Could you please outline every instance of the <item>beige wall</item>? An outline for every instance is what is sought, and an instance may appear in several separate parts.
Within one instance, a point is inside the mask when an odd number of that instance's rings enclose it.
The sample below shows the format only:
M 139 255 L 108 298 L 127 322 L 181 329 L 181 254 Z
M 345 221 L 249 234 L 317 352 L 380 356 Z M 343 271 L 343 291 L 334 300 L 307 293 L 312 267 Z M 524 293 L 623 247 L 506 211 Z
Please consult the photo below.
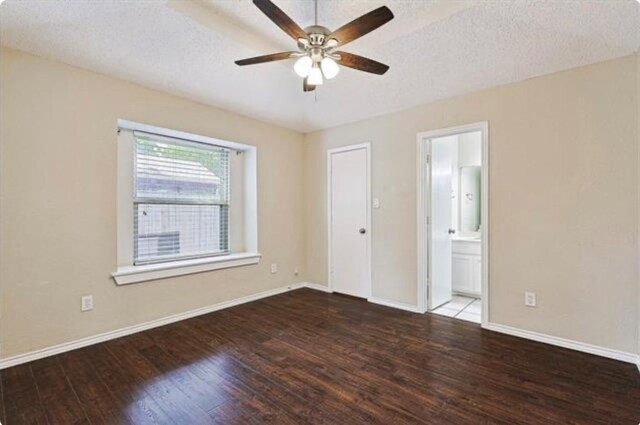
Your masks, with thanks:
M 416 134 L 424 131 L 488 120 L 490 139 L 490 321 L 510 326 L 630 352 L 638 352 L 638 168 L 637 57 L 631 56 L 495 88 L 307 135 L 305 166 L 306 193 L 317 195 L 306 198 L 306 279 L 326 285 L 326 149 L 368 141 L 372 143 L 372 191 L 381 201 L 381 209 L 373 210 L 372 249 L 373 296 L 416 305 L 417 292 L 416 215 Z M 524 290 L 537 292 L 538 308 L 524 307 Z
M 0 54 L 0 197 L 0 313 L 1 358 L 155 319 L 301 281 L 301 276 L 293 276 L 293 268 L 303 266 L 303 187 L 302 182 L 303 136 L 298 133 L 119 80 L 3 48 Z M 259 214 L 259 248 L 264 257 L 259 265 L 192 275 L 119 287 L 109 278 L 116 266 L 116 122 L 120 118 L 254 145 L 258 148 Z M 86 313 L 80 313 L 80 296 L 93 293 L 96 309 Z M 269 274 L 269 263 L 278 263 L 279 274 Z
M 111 78 L 4 48 L 0 53 L 0 352 L 2 358 L 190 310 L 303 280 L 326 284 L 326 210 L 325 169 L 326 148 L 368 141 L 372 142 L 373 194 L 381 199 L 382 207 L 373 211 L 373 295 L 380 298 L 416 304 L 416 132 L 486 120 L 490 122 L 491 321 L 630 352 L 640 348 L 640 298 L 638 267 L 640 176 L 638 172 L 640 139 L 638 95 L 640 84 L 640 58 L 628 57 L 513 84 L 303 136 L 295 132 Z M 258 146 L 259 199 L 259 246 L 264 257 L 259 265 L 116 287 L 109 275 L 116 268 L 116 120 L 121 118 Z M 93 293 L 96 305 L 92 312 L 80 313 L 80 296 Z M 539 307 L 532 309 L 523 306 L 523 291 L 537 291 Z M 268 269 L 271 262 L 278 263 L 280 272 L 272 276 Z M 303 276 L 293 276 L 293 267 L 301 267 Z

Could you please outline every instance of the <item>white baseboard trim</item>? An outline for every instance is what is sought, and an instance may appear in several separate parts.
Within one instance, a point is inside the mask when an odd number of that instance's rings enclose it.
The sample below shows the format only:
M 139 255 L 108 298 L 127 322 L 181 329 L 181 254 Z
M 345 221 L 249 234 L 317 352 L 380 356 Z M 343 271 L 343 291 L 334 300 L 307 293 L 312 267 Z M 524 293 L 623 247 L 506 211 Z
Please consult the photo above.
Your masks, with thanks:
M 640 355 L 633 353 L 625 352 L 567 339 L 531 331 L 516 328 L 489 322 L 484 328 L 493 331 L 553 345 L 613 359 L 625 362 L 636 364 L 640 371 Z
M 476 298 L 481 298 L 481 294 L 479 293 L 468 292 L 462 291 L 453 290 L 452 293 L 454 295 L 460 295 L 465 297 Z
M 0 360 L 0 370 L 10 367 L 80 348 L 110 340 L 165 325 L 231 307 L 305 287 L 307 287 L 307 283 L 297 283 L 273 289 L 231 300 L 173 315 L 139 324 L 60 344 L 9 357 Z
M 315 283 L 307 282 L 303 282 L 301 285 L 304 287 L 328 293 L 333 293 L 333 291 L 328 288 L 328 286 Z
M 391 300 L 387 300 L 379 298 L 373 297 L 369 297 L 367 302 L 369 302 L 389 307 L 403 310 L 415 313 L 419 313 L 419 308 L 415 305 L 405 303 Z
M 418 307 L 414 305 L 400 302 L 396 301 L 386 300 L 374 297 L 370 297 L 366 300 L 372 303 L 389 307 L 403 310 L 415 313 L 420 313 Z M 307 288 L 329 293 L 334 293 L 328 286 L 315 283 L 308 282 L 304 282 L 300 284 Z
M 420 313 L 418 307 L 414 305 L 400 302 L 396 301 L 386 300 L 374 297 L 370 297 L 366 300 L 372 303 L 403 310 L 415 313 Z M 320 291 L 330 293 L 334 293 L 328 286 L 315 283 L 307 282 L 303 282 L 301 285 L 304 287 Z
M 5 358 L 0 360 L 0 370 L 10 367 L 47 357 L 128 335 L 224 309 L 302 288 L 307 288 L 328 293 L 332 292 L 327 286 L 308 282 L 302 282 L 273 289 L 177 314 L 143 323 L 45 348 Z M 606 348 L 580 342 L 511 327 L 494 323 L 488 323 L 484 328 L 493 331 L 584 352 L 635 364 L 636 364 L 640 372 L 640 355 Z M 416 305 L 370 297 L 368 301 L 377 304 L 416 313 L 420 313 Z

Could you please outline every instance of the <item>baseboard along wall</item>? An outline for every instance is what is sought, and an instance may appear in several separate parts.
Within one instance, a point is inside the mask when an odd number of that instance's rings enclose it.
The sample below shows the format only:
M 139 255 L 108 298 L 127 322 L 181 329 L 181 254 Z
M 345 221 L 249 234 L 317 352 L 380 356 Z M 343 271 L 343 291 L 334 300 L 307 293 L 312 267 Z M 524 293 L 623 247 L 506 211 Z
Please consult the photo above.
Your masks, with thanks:
M 80 348 L 110 340 L 176 322 L 246 303 L 290 291 L 306 287 L 306 283 L 298 283 L 273 289 L 231 300 L 200 308 L 135 325 L 64 343 L 5 358 L 0 359 L 0 370 L 6 368 L 36 360 Z
M 121 337 L 198 316 L 302 288 L 307 288 L 329 293 L 333 292 L 327 286 L 309 282 L 302 282 L 273 289 L 231 300 L 173 315 L 147 322 L 56 345 L 5 358 L 0 359 L 0 370 L 54 355 Z M 562 338 L 516 328 L 494 323 L 488 323 L 484 328 L 489 330 L 553 345 L 584 352 L 625 362 L 636 364 L 640 372 L 640 355 L 611 349 Z M 370 297 L 368 302 L 419 314 L 418 306 L 395 301 Z
M 591 354 L 638 365 L 640 372 L 640 355 L 633 353 L 625 352 L 568 339 L 558 337 L 499 324 L 490 322 L 483 328 L 488 330 L 535 341 Z

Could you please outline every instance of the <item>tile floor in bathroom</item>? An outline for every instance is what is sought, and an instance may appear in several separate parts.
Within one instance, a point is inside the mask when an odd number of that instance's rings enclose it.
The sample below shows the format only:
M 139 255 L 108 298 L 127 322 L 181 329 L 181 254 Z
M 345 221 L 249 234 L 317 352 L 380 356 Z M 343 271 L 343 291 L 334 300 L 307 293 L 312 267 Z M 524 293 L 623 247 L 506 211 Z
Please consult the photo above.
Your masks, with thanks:
M 464 320 L 476 323 L 481 323 L 481 299 L 458 295 L 453 295 L 452 300 L 449 302 L 433 310 L 432 313 Z

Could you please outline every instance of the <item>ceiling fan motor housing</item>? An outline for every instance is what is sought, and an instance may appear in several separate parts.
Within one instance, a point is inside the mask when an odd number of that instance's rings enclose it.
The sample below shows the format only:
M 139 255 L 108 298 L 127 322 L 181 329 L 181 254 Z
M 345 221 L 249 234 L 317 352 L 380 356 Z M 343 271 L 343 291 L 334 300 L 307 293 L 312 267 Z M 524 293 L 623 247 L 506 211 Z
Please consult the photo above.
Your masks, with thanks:
M 308 34 L 308 38 L 311 46 L 319 46 L 317 47 L 323 46 L 327 35 L 331 34 L 331 31 L 325 27 L 317 25 L 313 25 L 306 28 L 303 30 Z M 301 43 L 298 43 L 300 48 L 304 49 L 304 45 L 301 45 Z

